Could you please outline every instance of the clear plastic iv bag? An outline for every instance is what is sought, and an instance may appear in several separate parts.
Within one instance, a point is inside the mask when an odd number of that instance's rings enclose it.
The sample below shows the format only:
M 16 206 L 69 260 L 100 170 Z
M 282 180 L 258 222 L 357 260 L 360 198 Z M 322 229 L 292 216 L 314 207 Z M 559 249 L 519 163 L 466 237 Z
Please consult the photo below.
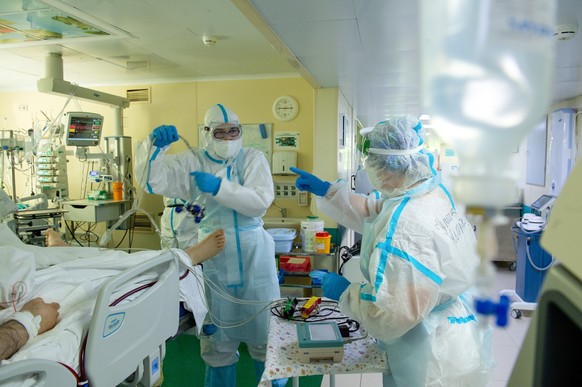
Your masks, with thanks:
M 552 94 L 550 87 L 554 61 L 554 31 L 555 5 L 553 0 L 421 0 L 422 99 L 424 111 L 431 116 L 431 122 L 438 135 L 456 149 L 461 161 L 461 184 L 465 184 L 459 199 L 467 204 L 503 205 L 505 190 L 499 198 L 486 197 L 495 194 L 491 189 L 498 183 L 500 189 L 509 189 L 508 182 L 499 177 L 507 166 L 511 154 L 528 131 L 535 127 L 546 113 Z

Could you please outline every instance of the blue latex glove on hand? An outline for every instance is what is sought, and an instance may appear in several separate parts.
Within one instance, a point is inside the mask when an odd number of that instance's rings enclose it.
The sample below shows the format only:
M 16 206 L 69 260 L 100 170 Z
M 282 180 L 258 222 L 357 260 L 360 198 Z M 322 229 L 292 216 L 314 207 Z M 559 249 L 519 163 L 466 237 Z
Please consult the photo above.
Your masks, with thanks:
M 301 191 L 306 191 L 314 193 L 315 195 L 323 197 L 327 192 L 330 186 L 330 183 L 326 181 L 323 181 L 317 177 L 309 173 L 299 169 L 291 167 L 291 171 L 299 175 L 296 181 L 296 187 Z
M 179 137 L 176 127 L 172 125 L 161 125 L 154 129 L 151 135 L 151 138 L 155 147 L 161 148 L 166 146 L 174 142 L 178 141 Z
M 342 293 L 347 289 L 350 284 L 350 282 L 344 277 L 334 273 L 329 273 L 323 277 L 322 286 L 323 296 L 334 300 L 338 301 Z
M 197 186 L 200 191 L 208 193 L 212 193 L 212 195 L 216 195 L 220 187 L 221 179 L 209 173 L 196 171 L 189 174 L 192 176 L 194 176 Z

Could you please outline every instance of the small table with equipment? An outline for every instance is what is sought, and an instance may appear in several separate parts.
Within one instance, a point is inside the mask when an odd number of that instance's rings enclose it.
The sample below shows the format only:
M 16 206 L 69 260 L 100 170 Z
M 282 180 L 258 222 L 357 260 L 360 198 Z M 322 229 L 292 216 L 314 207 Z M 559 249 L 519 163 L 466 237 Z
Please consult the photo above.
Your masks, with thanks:
M 68 211 L 56 208 L 51 209 L 33 210 L 25 210 L 14 212 L 14 217 L 16 224 L 16 233 L 22 241 L 28 244 L 41 246 L 45 246 L 45 236 L 41 233 L 50 228 L 59 231 L 59 221 L 62 215 Z
M 74 200 L 70 201 L 63 201 L 62 205 L 66 212 L 63 219 L 71 221 L 81 221 L 94 223 L 99 222 L 117 220 L 127 209 L 127 205 L 131 202 L 128 200 Z
M 343 344 L 343 357 L 341 362 L 327 361 L 319 361 L 306 363 L 304 357 L 299 350 L 297 322 L 271 315 L 265 365 L 265 369 L 259 386 L 268 386 L 270 380 L 293 377 L 293 386 L 298 386 L 298 377 L 303 376 L 330 374 L 330 386 L 334 386 L 334 374 L 365 373 L 380 373 L 389 372 L 388 364 L 385 353 L 376 346 L 375 339 L 368 336 L 356 337 L 356 340 Z M 337 312 L 337 316 L 342 315 Z

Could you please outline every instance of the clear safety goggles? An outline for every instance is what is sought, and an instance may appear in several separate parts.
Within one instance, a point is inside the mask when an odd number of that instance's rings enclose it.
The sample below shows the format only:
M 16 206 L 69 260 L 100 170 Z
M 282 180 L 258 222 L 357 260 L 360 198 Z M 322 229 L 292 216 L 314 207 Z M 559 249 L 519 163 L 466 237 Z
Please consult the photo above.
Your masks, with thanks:
M 241 128 L 237 126 L 231 126 L 233 127 L 225 128 L 218 128 L 213 130 L 212 134 L 213 138 L 222 140 L 225 139 L 238 139 L 241 135 Z

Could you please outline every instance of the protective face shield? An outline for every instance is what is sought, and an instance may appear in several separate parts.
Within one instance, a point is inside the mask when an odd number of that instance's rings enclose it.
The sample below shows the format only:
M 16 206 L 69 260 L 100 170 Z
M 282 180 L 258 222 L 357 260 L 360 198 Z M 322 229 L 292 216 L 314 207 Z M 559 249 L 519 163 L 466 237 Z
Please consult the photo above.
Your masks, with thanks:
M 237 115 L 228 108 L 220 104 L 212 106 L 206 113 L 205 118 L 205 130 L 206 150 L 213 156 L 222 159 L 227 159 L 235 157 L 242 147 L 242 141 L 241 137 L 242 133 Z
M 397 197 L 411 191 L 414 187 L 436 175 L 436 171 L 432 167 L 432 156 L 423 150 L 423 141 L 418 132 L 422 127 L 417 118 L 411 115 L 393 117 L 376 125 L 372 130 L 363 131 L 364 138 L 362 150 L 367 155 L 363 163 L 373 186 L 388 197 Z

